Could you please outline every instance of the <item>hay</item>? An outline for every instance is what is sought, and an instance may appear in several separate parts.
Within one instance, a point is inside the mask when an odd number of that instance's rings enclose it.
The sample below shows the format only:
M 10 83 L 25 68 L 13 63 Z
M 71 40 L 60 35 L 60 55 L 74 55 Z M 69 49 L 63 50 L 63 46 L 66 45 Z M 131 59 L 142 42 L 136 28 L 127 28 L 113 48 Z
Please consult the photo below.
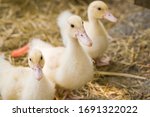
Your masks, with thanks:
M 118 76 L 123 77 L 134 78 L 135 79 L 146 80 L 147 78 L 135 75 L 124 73 L 110 72 L 98 71 L 97 70 L 95 74 L 97 75 L 101 75 L 112 76 L 116 76 L 120 77 Z
M 56 19 L 59 13 L 66 9 L 70 9 L 74 13 L 79 15 L 83 17 L 83 19 L 87 19 L 87 15 L 86 11 L 90 0 L 84 1 L 86 0 L 42 0 L 44 1 L 36 0 L 27 0 L 23 1 L 17 0 L 1 0 L 0 3 L 0 52 L 5 53 L 6 58 L 14 65 L 18 66 L 19 65 L 27 66 L 27 57 L 26 55 L 20 58 L 10 58 L 10 52 L 14 49 L 18 48 L 29 42 L 33 38 L 40 38 L 50 43 L 55 46 L 59 46 L 62 45 L 61 39 L 58 28 L 56 23 Z M 96 71 L 103 71 L 120 73 L 134 74 L 138 76 L 142 76 L 146 78 L 150 78 L 150 52 L 149 54 L 150 46 L 150 42 L 149 37 L 150 30 L 143 30 L 138 32 L 133 35 L 125 37 L 119 37 L 111 42 L 110 46 L 107 52 L 107 56 L 111 57 L 111 65 L 107 66 L 96 68 L 95 67 Z M 127 76 L 129 78 L 121 78 L 127 82 L 123 82 L 122 80 L 115 80 L 119 78 L 112 76 L 102 76 L 96 73 L 94 80 L 88 83 L 83 87 L 81 89 L 72 91 L 65 99 L 134 99 L 138 99 L 138 96 L 133 95 L 133 87 L 128 87 L 128 85 L 131 86 L 131 82 L 142 84 L 140 80 L 131 79 Z M 110 2 L 111 9 L 120 20 L 124 18 L 124 14 L 128 14 L 130 11 L 126 8 L 130 4 L 124 1 L 124 5 L 119 5 L 123 1 L 119 0 L 118 1 L 115 2 Z M 109 29 L 115 25 L 104 21 L 106 27 Z M 141 8 L 134 7 L 132 11 L 134 12 L 142 10 Z M 60 99 L 64 99 L 64 94 L 57 92 Z M 136 90 L 137 94 L 141 93 Z M 117 6 L 116 3 L 117 2 L 119 4 Z

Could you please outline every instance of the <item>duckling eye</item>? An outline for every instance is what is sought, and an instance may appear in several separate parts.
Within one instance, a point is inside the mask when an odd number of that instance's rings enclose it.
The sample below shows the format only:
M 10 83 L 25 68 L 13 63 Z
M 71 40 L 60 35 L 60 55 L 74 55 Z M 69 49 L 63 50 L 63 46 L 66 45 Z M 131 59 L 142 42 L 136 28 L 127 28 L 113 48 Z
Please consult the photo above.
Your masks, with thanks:
M 41 57 L 41 61 L 43 59 L 42 55 Z
M 73 28 L 75 27 L 73 24 L 69 25 Z
M 31 60 L 33 59 L 29 58 L 30 61 L 33 61 Z
M 100 7 L 97 8 L 100 12 L 101 8 Z
M 83 20 L 82 23 L 83 24 L 84 24 Z

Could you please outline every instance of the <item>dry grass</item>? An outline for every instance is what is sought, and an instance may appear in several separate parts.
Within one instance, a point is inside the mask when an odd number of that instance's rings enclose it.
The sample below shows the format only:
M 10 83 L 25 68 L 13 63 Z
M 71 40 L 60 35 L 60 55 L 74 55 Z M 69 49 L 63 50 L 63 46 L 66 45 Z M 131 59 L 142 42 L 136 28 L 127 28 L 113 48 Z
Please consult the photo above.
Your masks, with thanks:
M 16 59 L 10 57 L 10 52 L 14 49 L 18 48 L 27 43 L 33 38 L 40 38 L 50 43 L 55 46 L 59 46 L 62 45 L 58 28 L 56 22 L 57 17 L 59 13 L 66 9 L 70 9 L 73 12 L 83 17 L 83 19 L 86 19 L 86 11 L 90 0 L 45 0 L 42 1 L 38 0 L 26 0 L 21 2 L 20 0 L 13 0 L 13 2 L 10 0 L 0 0 L 0 51 L 5 53 L 6 57 L 12 64 L 17 65 L 22 65 L 27 66 L 27 59 L 26 55 L 20 58 L 14 58 Z M 134 35 L 117 39 L 111 42 L 110 46 L 107 52 L 107 56 L 111 56 L 111 65 L 99 68 L 95 68 L 96 71 L 100 71 L 115 72 L 133 74 L 144 77 L 149 78 L 150 74 L 150 39 L 149 41 L 150 35 L 149 36 L 150 30 L 146 30 Z M 93 81 L 89 83 L 85 86 L 78 90 L 75 90 L 70 93 L 66 99 L 136 99 L 139 97 L 135 95 L 140 93 L 133 87 L 135 86 L 142 87 L 142 81 L 129 78 L 116 77 L 112 76 L 102 76 L 96 75 Z M 128 13 L 128 10 L 123 9 L 127 6 L 117 5 L 112 2 L 110 6 L 112 6 L 112 10 L 119 19 L 124 19 L 124 13 Z M 106 28 L 110 29 L 114 24 L 104 21 Z M 64 95 L 57 92 L 60 99 L 64 99 Z M 134 11 L 140 10 L 140 8 L 135 8 Z M 118 0 L 119 4 L 121 0 Z

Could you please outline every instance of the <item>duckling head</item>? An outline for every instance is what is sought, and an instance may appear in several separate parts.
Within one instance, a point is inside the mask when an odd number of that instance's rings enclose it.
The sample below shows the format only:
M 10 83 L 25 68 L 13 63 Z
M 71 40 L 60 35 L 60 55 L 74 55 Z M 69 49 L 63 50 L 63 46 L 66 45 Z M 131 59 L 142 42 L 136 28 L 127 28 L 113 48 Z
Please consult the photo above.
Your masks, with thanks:
M 29 53 L 28 58 L 28 63 L 30 67 L 31 69 L 32 67 L 32 71 L 33 70 L 37 80 L 41 80 L 43 75 L 42 69 L 44 66 L 44 64 L 45 62 L 42 54 L 41 51 L 40 51 L 36 49 L 33 49 L 35 50 L 31 50 Z
M 92 41 L 89 37 L 85 31 L 83 24 L 84 23 L 82 19 L 80 19 L 82 18 L 76 15 L 73 15 L 69 17 L 67 21 L 67 27 L 69 35 L 72 39 L 77 39 L 83 43 L 85 45 L 90 47 L 91 45 L 92 47 Z
M 95 1 L 91 3 L 88 8 L 88 12 L 89 18 L 100 19 L 106 19 L 112 22 L 116 22 L 117 20 L 117 18 L 113 16 L 113 14 L 108 10 L 108 6 L 102 1 Z

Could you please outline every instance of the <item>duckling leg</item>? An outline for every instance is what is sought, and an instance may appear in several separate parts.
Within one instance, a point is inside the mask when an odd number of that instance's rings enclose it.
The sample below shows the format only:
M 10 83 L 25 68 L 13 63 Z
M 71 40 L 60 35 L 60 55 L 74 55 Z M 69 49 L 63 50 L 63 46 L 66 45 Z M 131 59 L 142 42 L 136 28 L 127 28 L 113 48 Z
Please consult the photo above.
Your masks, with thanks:
M 100 66 L 98 67 L 102 66 L 105 66 L 110 64 L 110 57 L 104 57 L 100 58 L 96 58 L 95 61 L 96 66 Z

